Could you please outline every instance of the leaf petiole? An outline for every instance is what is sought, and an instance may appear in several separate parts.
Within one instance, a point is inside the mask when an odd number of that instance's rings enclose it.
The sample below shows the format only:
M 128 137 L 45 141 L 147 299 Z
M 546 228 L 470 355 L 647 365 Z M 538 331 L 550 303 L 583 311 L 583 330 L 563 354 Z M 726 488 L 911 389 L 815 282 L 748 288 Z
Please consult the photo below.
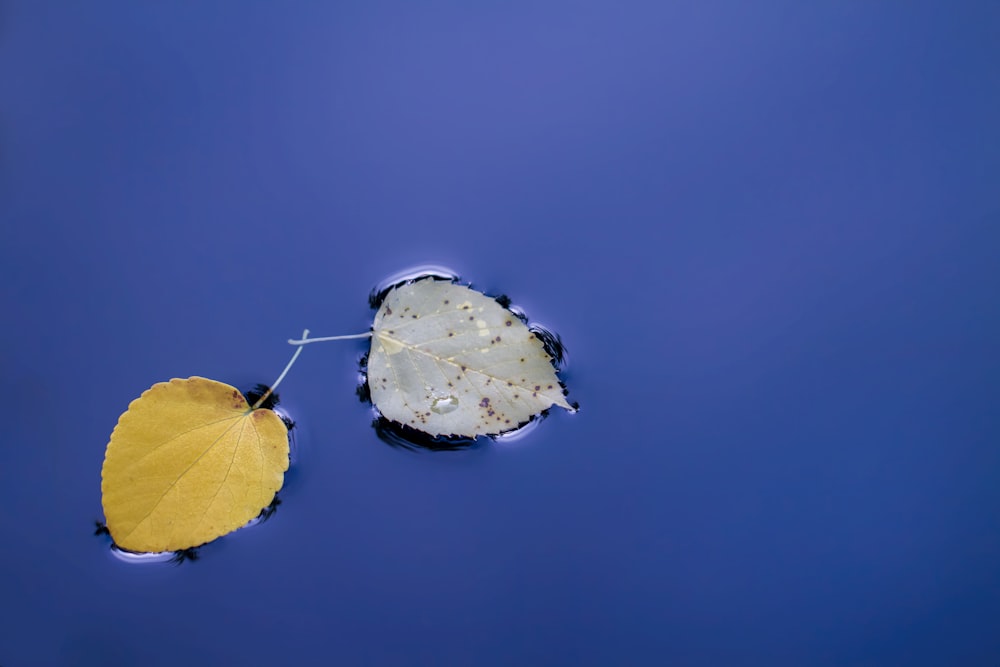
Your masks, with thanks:
M 274 391 L 283 380 L 297 359 L 303 349 L 300 345 L 284 369 L 275 381 L 250 409 L 251 412 L 257 409 L 272 395 Z M 311 342 L 308 338 L 309 330 L 305 328 L 301 339 L 302 343 Z
M 293 345 L 300 346 L 311 343 L 333 341 L 340 340 L 357 339 L 370 338 L 372 334 L 371 332 L 366 332 L 361 334 L 333 336 L 314 338 L 307 338 L 305 334 L 301 339 L 289 339 L 288 344 Z

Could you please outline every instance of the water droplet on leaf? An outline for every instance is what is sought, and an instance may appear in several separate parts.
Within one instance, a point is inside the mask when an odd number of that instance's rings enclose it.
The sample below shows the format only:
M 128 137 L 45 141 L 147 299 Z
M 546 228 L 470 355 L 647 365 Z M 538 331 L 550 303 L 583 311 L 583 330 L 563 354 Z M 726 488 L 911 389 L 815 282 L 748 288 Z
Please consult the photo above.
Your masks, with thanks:
M 438 414 L 447 414 L 457 409 L 459 404 L 457 397 L 453 396 L 446 396 L 448 397 L 436 398 L 434 399 L 429 410 Z

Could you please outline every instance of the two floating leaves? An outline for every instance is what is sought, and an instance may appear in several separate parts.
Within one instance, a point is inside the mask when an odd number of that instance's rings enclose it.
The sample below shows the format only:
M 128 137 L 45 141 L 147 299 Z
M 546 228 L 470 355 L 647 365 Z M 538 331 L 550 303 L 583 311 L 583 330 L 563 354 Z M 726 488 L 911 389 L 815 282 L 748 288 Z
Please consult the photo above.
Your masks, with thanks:
M 108 530 L 118 547 L 137 552 L 177 551 L 202 544 L 244 526 L 267 506 L 281 487 L 289 461 L 288 431 L 283 421 L 272 410 L 252 408 L 237 388 L 212 380 L 196 377 L 156 384 L 131 403 L 111 435 L 102 471 L 102 498 Z M 542 342 L 520 319 L 492 299 L 467 287 L 430 278 L 396 286 L 387 294 L 373 321 L 368 362 L 368 381 L 374 406 L 389 420 L 434 435 L 473 437 L 512 430 L 553 405 L 572 410 Z

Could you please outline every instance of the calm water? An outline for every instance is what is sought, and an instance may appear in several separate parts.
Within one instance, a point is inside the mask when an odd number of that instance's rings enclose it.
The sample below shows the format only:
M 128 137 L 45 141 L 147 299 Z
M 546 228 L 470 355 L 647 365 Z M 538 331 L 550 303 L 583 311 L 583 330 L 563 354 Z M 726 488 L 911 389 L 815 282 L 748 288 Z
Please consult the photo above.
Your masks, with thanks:
M 279 5 L 7 2 L 0 13 L 1 372 L 8 389 L 1 450 L 0 665 L 825 665 L 994 665 L 1000 662 L 1000 432 L 998 228 L 1000 11 L 991 3 L 753 3 L 585 3 Z M 101 516 L 100 470 L 108 435 L 128 403 L 154 382 L 199 374 L 245 387 L 273 380 L 288 358 L 290 336 L 364 332 L 370 323 L 369 291 L 396 271 L 422 264 L 448 265 L 485 292 L 508 294 L 530 317 L 562 335 L 570 357 L 563 378 L 582 411 L 554 413 L 525 437 L 459 452 L 408 452 L 379 441 L 355 392 L 364 340 L 311 346 L 281 388 L 283 403 L 298 424 L 296 458 L 274 518 L 206 546 L 197 563 L 122 563 L 92 531 Z

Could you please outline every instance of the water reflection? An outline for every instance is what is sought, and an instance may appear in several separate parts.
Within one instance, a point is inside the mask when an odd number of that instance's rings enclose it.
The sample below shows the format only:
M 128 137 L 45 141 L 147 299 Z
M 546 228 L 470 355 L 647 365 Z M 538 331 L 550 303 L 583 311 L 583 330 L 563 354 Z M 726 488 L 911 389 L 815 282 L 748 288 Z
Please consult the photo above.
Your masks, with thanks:
M 272 518 L 276 513 L 278 508 L 282 503 L 279 493 L 276 493 L 270 504 L 266 507 L 262 509 L 258 516 L 251 520 L 242 527 L 246 528 L 260 524 Z
M 108 551 L 117 559 L 123 562 L 134 563 L 162 563 L 169 562 L 177 564 L 187 561 L 193 561 L 198 560 L 200 546 L 177 551 L 157 552 L 134 552 L 121 548 L 113 542 L 110 532 L 105 524 L 101 522 L 96 522 L 95 536 L 107 536 L 110 546 Z
M 435 451 L 455 451 L 473 448 L 482 439 L 463 437 L 444 436 L 440 435 L 435 436 L 411 427 L 391 421 L 379 415 L 373 420 L 372 425 L 378 438 L 383 442 L 393 447 L 414 451 L 418 450 Z
M 289 436 L 289 468 L 296 463 L 298 456 L 298 449 L 296 423 L 292 418 L 290 413 L 285 408 L 280 406 L 280 394 L 274 391 L 260 404 L 260 409 L 269 409 L 276 413 L 285 425 Z M 258 383 L 248 390 L 243 391 L 244 396 L 249 404 L 253 405 L 270 390 L 268 385 Z
M 449 268 L 436 265 L 423 265 L 408 269 L 392 275 L 379 282 L 372 290 L 369 296 L 369 304 L 372 310 L 377 310 L 390 290 L 397 286 L 425 278 L 429 278 L 456 283 L 460 280 L 460 276 Z
M 133 552 L 122 549 L 112 543 L 110 552 L 117 560 L 128 563 L 133 564 L 167 563 L 178 564 L 188 561 L 194 561 L 198 559 L 197 548 L 191 548 L 183 551 L 175 552 L 144 553 L 140 552 Z
M 191 561 L 197 561 L 200 557 L 200 550 L 215 541 L 181 550 L 160 552 L 137 552 L 124 549 L 115 544 L 105 523 L 95 522 L 95 536 L 103 536 L 107 537 L 111 554 L 117 559 L 123 562 L 134 563 L 163 563 L 167 562 L 175 564 Z M 274 516 L 282 502 L 277 492 L 270 504 L 261 510 L 259 514 L 237 530 L 248 528 L 259 524 L 268 520 Z M 222 535 L 219 539 L 226 537 Z

